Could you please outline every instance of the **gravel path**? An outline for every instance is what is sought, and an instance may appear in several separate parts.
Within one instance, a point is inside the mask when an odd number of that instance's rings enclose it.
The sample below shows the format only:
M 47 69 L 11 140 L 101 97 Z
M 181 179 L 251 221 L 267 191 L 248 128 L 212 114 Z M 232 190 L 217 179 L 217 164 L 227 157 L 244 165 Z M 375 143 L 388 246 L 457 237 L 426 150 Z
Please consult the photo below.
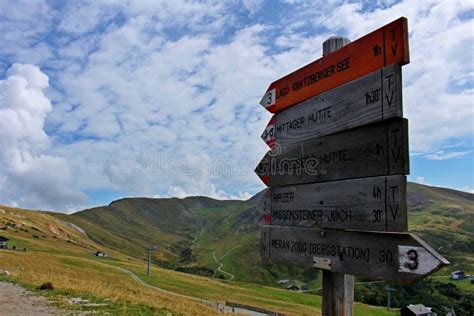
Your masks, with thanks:
M 0 315 L 4 316 L 17 315 L 32 315 L 36 316 L 57 315 L 67 315 L 71 313 L 49 306 L 48 306 L 46 298 L 32 294 L 19 286 L 8 282 L 0 282 Z

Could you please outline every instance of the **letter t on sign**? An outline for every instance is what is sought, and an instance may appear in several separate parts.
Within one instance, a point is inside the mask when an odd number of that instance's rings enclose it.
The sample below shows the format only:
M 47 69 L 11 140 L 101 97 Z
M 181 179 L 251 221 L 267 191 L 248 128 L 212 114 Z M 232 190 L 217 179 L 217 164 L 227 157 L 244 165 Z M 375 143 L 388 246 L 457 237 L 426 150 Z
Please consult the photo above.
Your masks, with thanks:
M 322 307 L 323 316 L 353 316 L 354 285 L 354 276 L 339 273 L 335 273 L 327 270 L 323 270 L 323 309 Z M 323 43 L 323 56 L 328 54 L 350 43 L 348 39 L 339 36 L 337 37 L 331 37 Z

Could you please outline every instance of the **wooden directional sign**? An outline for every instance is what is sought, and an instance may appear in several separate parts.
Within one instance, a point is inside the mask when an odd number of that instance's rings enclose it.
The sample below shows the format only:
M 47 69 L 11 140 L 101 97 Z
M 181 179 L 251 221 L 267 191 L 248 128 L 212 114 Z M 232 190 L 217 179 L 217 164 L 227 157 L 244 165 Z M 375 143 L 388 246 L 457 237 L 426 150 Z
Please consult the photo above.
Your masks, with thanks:
M 258 206 L 260 213 L 261 223 L 265 225 L 315 227 L 322 228 L 404 232 L 408 231 L 407 222 L 406 193 L 406 177 L 400 175 L 378 177 L 289 186 L 269 189 L 267 194 L 262 197 Z
M 261 255 L 264 260 L 276 263 L 289 263 L 326 270 L 323 274 L 323 315 L 351 315 L 353 296 L 353 278 L 348 275 L 410 283 L 416 281 L 450 263 L 415 235 L 407 233 L 406 176 L 409 172 L 408 121 L 403 119 L 401 66 L 409 62 L 407 23 L 406 18 L 400 18 L 272 83 L 260 102 L 266 109 L 275 114 L 261 137 L 271 148 L 254 171 L 270 189 L 263 194 L 257 207 L 260 213 L 261 237 Z M 345 43 L 343 38 L 332 38 L 325 42 L 325 47 L 340 47 Z
M 262 138 L 271 148 L 275 142 L 281 145 L 287 145 L 313 138 L 327 135 L 394 117 L 402 117 L 402 98 L 401 65 L 395 64 L 376 71 L 361 78 L 311 98 L 295 106 L 274 115 L 262 135 Z
M 265 184 L 272 187 L 318 182 L 349 179 L 387 175 L 408 174 L 409 170 L 408 147 L 408 128 L 406 119 L 393 119 L 331 135 L 313 139 L 285 147 L 275 146 L 273 150 L 268 152 L 259 164 L 255 171 Z
M 385 26 L 325 56 L 274 82 L 270 86 L 260 102 L 266 109 L 273 113 L 279 112 L 312 97 L 368 74 L 383 67 L 393 64 L 405 64 L 409 63 L 407 20 L 402 17 Z
M 309 267 L 314 267 L 335 272 L 361 276 L 369 278 L 397 281 L 404 283 L 411 283 L 437 270 L 450 263 L 418 237 L 408 233 L 368 232 L 364 232 L 333 230 L 324 230 L 313 228 L 273 226 L 263 226 L 261 232 L 261 255 L 264 260 L 276 263 L 292 263 Z

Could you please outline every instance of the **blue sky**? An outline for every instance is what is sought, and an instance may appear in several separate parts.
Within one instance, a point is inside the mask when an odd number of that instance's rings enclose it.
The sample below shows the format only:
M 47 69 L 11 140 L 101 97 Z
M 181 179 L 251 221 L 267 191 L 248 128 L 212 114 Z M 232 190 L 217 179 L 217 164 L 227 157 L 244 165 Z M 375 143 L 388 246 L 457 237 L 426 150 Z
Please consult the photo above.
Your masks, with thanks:
M 63 211 L 70 211 L 110 202 L 115 199 L 128 196 L 166 197 L 170 196 L 205 195 L 217 198 L 247 198 L 265 187 L 252 171 L 267 149 L 259 137 L 271 115 L 257 104 L 269 84 L 276 79 L 320 57 L 322 41 L 333 35 L 343 35 L 353 40 L 401 16 L 407 17 L 409 25 L 411 63 L 403 68 L 404 84 L 404 113 L 410 122 L 411 180 L 431 185 L 443 186 L 474 192 L 473 125 L 474 100 L 473 21 L 474 6 L 471 1 L 306 1 L 302 0 L 270 1 L 231 0 L 227 1 L 20 1 L 0 0 L 0 149 L 0 204 Z

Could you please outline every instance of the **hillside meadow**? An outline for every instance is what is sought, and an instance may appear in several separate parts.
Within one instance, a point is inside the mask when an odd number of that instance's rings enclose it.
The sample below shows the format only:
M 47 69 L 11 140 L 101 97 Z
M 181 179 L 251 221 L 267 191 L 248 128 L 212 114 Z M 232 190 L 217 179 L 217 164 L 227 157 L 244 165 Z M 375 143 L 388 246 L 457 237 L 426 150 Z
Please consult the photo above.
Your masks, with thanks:
M 0 278 L 19 283 L 35 291 L 43 282 L 52 282 L 57 289 L 50 292 L 41 292 L 57 304 L 74 309 L 87 307 L 68 304 L 67 297 L 82 297 L 102 305 L 94 307 L 96 311 L 129 314 L 162 314 L 207 315 L 220 313 L 215 304 L 229 301 L 292 315 L 319 315 L 321 307 L 320 290 L 322 280 L 317 269 L 304 269 L 291 265 L 262 264 L 259 257 L 259 241 L 257 196 L 247 201 L 220 201 L 202 197 L 159 199 L 138 198 L 115 201 L 109 205 L 86 210 L 70 215 L 0 207 L 0 235 L 10 239 L 10 248 L 15 244 L 16 251 L 0 251 Z M 415 232 L 451 261 L 451 266 L 438 271 L 433 278 L 414 286 L 406 287 L 390 284 L 397 289 L 392 301 L 397 306 L 419 303 L 455 306 L 461 315 L 472 307 L 465 301 L 474 294 L 473 286 L 465 282 L 449 281 L 449 272 L 458 269 L 474 274 L 474 203 L 472 194 L 410 183 L 408 187 L 409 226 L 411 232 Z M 386 303 L 385 282 L 365 284 L 367 280 L 357 280 L 365 282 L 356 285 L 356 298 L 360 301 L 381 306 Z M 310 293 L 298 293 L 278 288 L 276 280 L 287 278 L 310 289 Z M 382 307 L 374 307 L 358 303 L 354 305 L 356 315 L 393 315 Z M 151 245 L 159 246 L 153 254 L 154 267 L 150 278 L 146 274 L 146 248 Z M 110 257 L 100 259 L 91 255 L 98 250 L 106 252 Z
M 203 300 L 225 304 L 225 300 L 293 315 L 320 315 L 321 301 L 319 296 L 288 291 L 255 284 L 239 282 L 230 282 L 193 275 L 165 269 L 152 268 L 152 277 L 146 277 L 146 265 L 144 261 L 97 244 L 73 226 L 47 213 L 2 207 L 0 213 L 0 235 L 10 238 L 10 246 L 15 245 L 17 250 L 0 250 L 0 279 L 21 284 L 27 288 L 47 296 L 53 304 L 70 309 L 93 310 L 101 313 L 159 315 L 216 315 L 220 311 Z M 395 315 L 380 308 L 357 303 L 355 307 L 355 315 Z M 98 305 L 92 307 L 68 304 L 68 298 L 80 297 Z M 38 286 L 46 282 L 52 282 L 55 287 L 54 291 L 39 291 Z M 109 254 L 108 258 L 92 257 L 92 253 L 99 249 Z M 128 271 L 132 272 L 146 283 L 139 283 Z

